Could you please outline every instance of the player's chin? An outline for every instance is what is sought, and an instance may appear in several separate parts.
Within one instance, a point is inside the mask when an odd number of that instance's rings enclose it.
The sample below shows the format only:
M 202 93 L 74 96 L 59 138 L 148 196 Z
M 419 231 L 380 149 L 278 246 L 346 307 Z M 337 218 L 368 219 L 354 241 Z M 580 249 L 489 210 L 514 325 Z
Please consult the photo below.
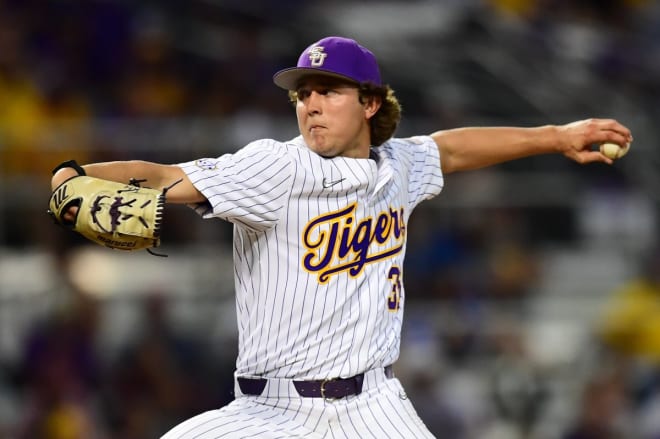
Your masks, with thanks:
M 325 158 L 331 158 L 335 157 L 339 155 L 335 148 L 329 147 L 315 142 L 311 142 L 308 146 L 310 150 L 321 156 Z
M 318 155 L 324 158 L 329 159 L 334 158 L 339 156 L 340 154 L 333 152 L 327 151 L 329 152 L 317 152 Z

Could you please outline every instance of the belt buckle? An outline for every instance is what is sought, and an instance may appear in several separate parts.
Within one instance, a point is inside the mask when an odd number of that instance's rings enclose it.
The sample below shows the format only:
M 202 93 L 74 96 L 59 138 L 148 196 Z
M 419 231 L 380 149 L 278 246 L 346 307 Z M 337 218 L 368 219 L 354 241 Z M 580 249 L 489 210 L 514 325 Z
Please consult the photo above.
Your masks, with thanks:
M 325 386 L 327 383 L 337 380 L 334 378 L 327 378 L 322 381 L 320 387 L 320 393 L 322 398 L 326 401 L 331 402 L 337 399 L 338 398 L 332 397 L 326 397 L 325 392 Z

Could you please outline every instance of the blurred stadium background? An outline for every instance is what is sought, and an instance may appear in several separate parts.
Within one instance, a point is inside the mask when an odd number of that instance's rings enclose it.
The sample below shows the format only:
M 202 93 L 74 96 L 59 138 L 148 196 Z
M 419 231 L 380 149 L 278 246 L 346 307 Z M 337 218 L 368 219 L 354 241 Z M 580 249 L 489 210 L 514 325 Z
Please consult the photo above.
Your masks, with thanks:
M 292 63 L 307 44 L 325 35 L 340 34 L 356 38 L 377 53 L 385 79 L 397 92 L 406 116 L 397 134 L 402 136 L 467 125 L 534 125 L 597 117 L 616 117 L 632 129 L 636 140 L 628 156 L 614 165 L 579 166 L 559 156 L 538 157 L 447 178 L 443 194 L 419 208 L 409 226 L 406 320 L 401 358 L 395 369 L 425 422 L 438 437 L 457 439 L 660 438 L 660 276 L 659 227 L 660 5 L 654 0 L 444 0 L 372 1 L 229 0 L 147 1 L 111 0 L 1 0 L 0 17 L 0 439 L 153 438 L 180 420 L 230 401 L 236 340 L 229 224 L 202 220 L 187 208 L 169 208 L 162 249 L 170 257 L 157 259 L 147 254 L 120 254 L 96 247 L 56 227 L 45 214 L 52 166 L 73 156 L 82 162 L 131 158 L 170 163 L 231 152 L 257 137 L 289 138 L 296 134 L 295 117 L 284 93 L 271 84 L 271 73 Z

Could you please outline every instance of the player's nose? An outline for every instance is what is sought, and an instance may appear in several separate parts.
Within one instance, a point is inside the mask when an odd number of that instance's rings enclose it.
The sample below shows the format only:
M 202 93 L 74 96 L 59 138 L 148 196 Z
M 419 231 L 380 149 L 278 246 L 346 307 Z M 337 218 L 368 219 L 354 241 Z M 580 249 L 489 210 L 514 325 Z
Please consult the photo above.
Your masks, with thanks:
M 316 114 L 321 113 L 321 101 L 322 95 L 315 91 L 311 91 L 309 96 L 306 101 L 307 110 L 308 114 Z

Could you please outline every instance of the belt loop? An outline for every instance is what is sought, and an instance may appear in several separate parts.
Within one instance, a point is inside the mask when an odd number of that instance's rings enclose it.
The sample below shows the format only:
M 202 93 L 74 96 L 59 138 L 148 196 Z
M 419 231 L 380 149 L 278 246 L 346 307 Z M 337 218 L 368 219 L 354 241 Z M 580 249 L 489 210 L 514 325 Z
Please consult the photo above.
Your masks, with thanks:
M 262 394 L 265 388 L 267 383 L 267 379 L 262 378 L 258 378 L 252 379 L 248 378 L 238 377 L 237 379 L 241 392 L 246 395 L 251 395 L 258 396 Z
M 356 390 L 356 393 L 354 394 L 358 395 L 362 392 L 364 380 L 364 374 L 361 374 L 355 377 Z

